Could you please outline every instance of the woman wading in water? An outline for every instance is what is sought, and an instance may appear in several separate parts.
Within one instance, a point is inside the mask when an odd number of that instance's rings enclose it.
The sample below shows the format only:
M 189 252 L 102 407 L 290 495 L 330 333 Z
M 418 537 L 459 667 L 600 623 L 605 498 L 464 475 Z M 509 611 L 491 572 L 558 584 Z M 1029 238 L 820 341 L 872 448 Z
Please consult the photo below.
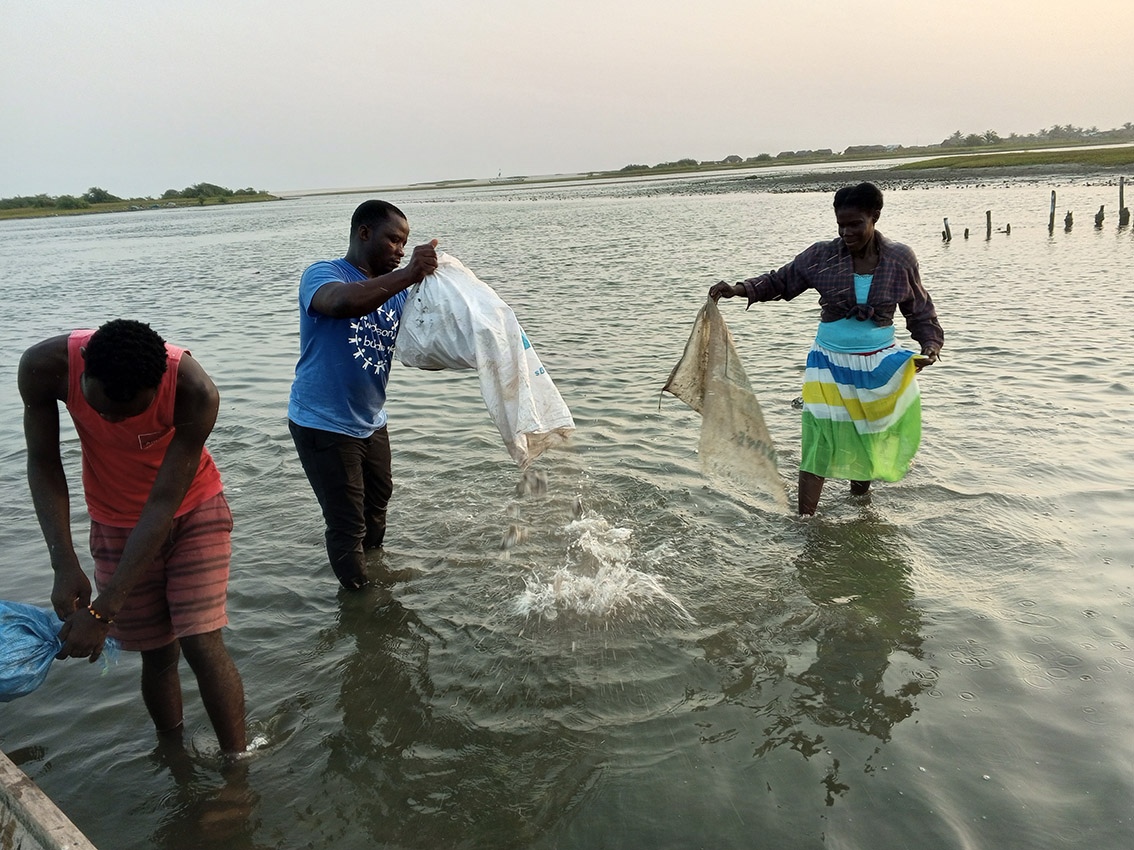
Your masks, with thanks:
M 808 355 L 803 389 L 802 444 L 799 478 L 798 510 L 801 515 L 814 515 L 826 477 L 849 480 L 852 495 L 866 495 L 873 480 L 897 481 L 905 477 L 921 437 L 920 393 L 915 373 L 937 361 L 944 337 L 931 298 L 921 282 L 916 258 L 911 248 L 888 239 L 875 229 L 883 204 L 882 191 L 868 182 L 837 190 L 834 203 L 839 238 L 814 244 L 777 271 L 731 285 L 721 280 L 708 291 L 713 300 L 745 295 L 749 303 L 792 299 L 808 289 L 817 289 L 822 313 L 818 332 Z M 910 334 L 922 346 L 920 355 L 896 345 L 893 320 L 896 308 L 901 310 Z

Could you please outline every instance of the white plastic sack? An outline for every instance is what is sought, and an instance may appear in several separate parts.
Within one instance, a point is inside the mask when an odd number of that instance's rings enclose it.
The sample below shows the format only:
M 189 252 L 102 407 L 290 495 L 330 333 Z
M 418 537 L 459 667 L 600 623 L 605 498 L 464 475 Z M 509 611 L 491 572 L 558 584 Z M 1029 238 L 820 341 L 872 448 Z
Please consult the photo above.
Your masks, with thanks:
M 732 337 L 716 303 L 711 298 L 699 312 L 683 355 L 663 389 L 671 393 L 702 414 L 699 454 L 703 471 L 710 477 L 729 481 L 743 488 L 747 494 L 768 496 L 780 507 L 787 508 L 786 492 L 776 464 L 775 447 L 734 346 Z
M 492 289 L 455 258 L 440 252 L 437 271 L 409 290 L 396 341 L 396 356 L 404 365 L 424 369 L 477 369 L 482 397 L 511 457 L 523 470 L 547 448 L 563 444 L 576 427 L 569 410 L 509 306 Z

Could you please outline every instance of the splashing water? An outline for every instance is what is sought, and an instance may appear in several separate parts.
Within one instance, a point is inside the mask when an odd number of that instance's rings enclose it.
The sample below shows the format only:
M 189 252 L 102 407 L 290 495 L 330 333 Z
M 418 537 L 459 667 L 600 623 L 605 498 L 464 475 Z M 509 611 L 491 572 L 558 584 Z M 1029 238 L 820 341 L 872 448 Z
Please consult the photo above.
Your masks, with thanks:
M 668 617 L 688 623 L 695 621 L 678 599 L 665 590 L 659 577 L 628 566 L 634 555 L 631 543 L 632 533 L 630 528 L 614 527 L 602 516 L 582 516 L 567 525 L 567 532 L 578 535 L 568 548 L 568 563 L 548 575 L 535 572 L 525 579 L 526 588 L 513 602 L 513 612 L 521 616 L 555 620 L 562 614 L 576 615 L 588 620 L 599 620 L 608 625 L 614 622 L 655 622 Z

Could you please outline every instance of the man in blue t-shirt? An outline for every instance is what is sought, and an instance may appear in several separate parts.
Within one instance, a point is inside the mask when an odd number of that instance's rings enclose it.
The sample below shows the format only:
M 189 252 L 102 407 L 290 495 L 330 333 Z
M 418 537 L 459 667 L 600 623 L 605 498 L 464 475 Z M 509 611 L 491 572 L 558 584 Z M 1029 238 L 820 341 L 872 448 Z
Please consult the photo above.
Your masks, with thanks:
M 348 251 L 343 259 L 315 263 L 306 269 L 300 282 L 300 355 L 289 400 L 289 426 L 301 462 L 322 509 L 326 525 L 326 544 L 331 566 L 344 588 L 359 589 L 369 582 L 364 550 L 380 547 L 385 533 L 387 505 L 392 491 L 391 456 L 384 409 L 387 382 L 400 318 L 407 297 L 405 290 L 437 269 L 436 239 L 414 248 L 408 265 L 399 269 L 410 230 L 406 217 L 396 206 L 377 199 L 361 203 L 352 216 Z

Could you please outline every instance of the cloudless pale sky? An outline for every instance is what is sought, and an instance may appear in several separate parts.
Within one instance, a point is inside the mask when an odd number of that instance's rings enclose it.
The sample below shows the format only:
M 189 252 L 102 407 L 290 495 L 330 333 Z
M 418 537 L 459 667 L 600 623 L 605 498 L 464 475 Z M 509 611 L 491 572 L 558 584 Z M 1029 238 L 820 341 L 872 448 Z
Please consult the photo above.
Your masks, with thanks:
M 349 0 L 0 0 L 0 195 L 78 194 L 96 185 L 122 196 L 147 196 L 202 181 L 272 190 L 378 186 L 421 181 L 608 169 L 691 157 L 700 160 L 862 144 L 937 143 L 956 130 L 1030 133 L 1057 123 L 1109 129 L 1134 120 L 1134 4 L 1128 0 L 875 0 L 869 3 L 826 0 Z

